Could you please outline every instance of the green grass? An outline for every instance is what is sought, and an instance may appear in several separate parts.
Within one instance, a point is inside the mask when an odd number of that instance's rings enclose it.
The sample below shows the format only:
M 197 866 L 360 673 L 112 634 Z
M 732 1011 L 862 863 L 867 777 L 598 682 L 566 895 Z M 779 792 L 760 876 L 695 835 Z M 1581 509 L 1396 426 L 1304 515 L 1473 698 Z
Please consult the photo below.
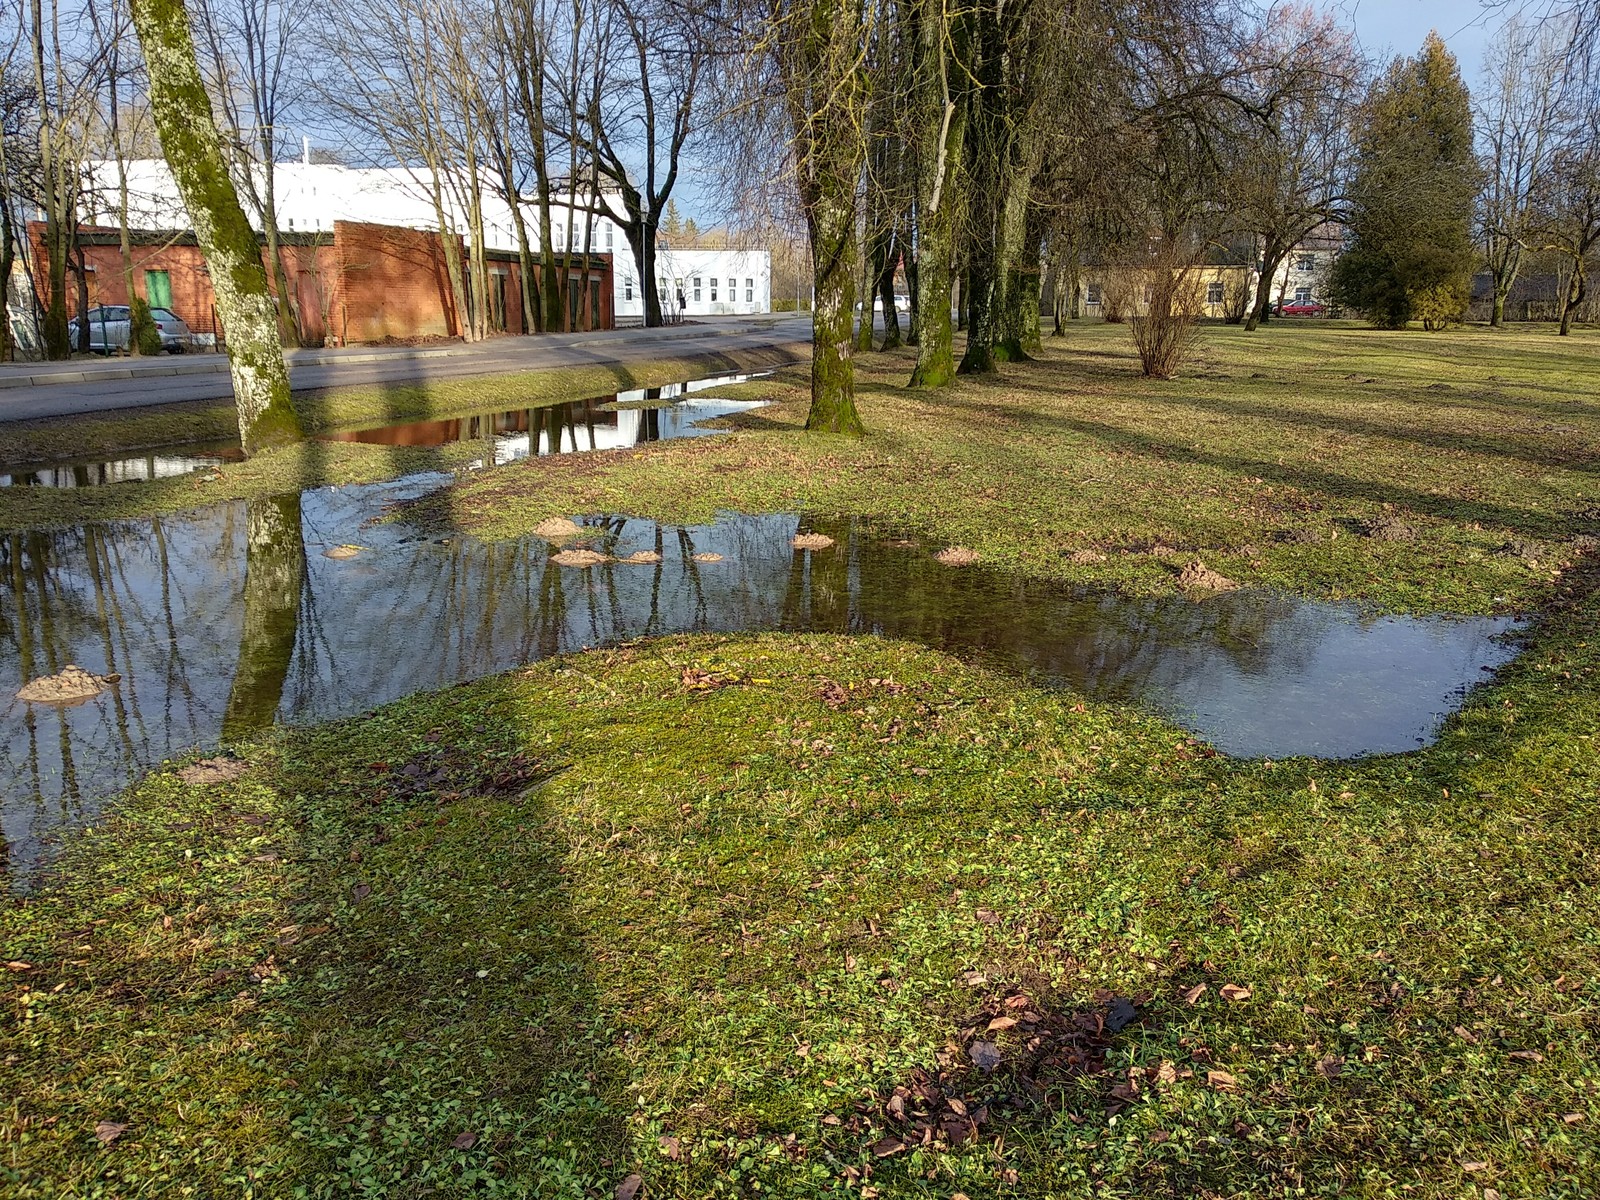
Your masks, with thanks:
M 1238 536 L 1262 541 L 1261 554 L 1224 560 L 1229 571 L 1404 606 L 1538 605 L 1530 647 L 1425 752 L 1350 762 L 1227 760 L 1141 712 L 1033 689 L 925 649 L 874 639 L 784 635 L 678 638 L 568 657 L 319 728 L 281 731 L 249 751 L 243 778 L 204 789 L 157 771 L 96 828 L 68 842 L 49 886 L 0 912 L 7 969 L 0 1056 L 0 1188 L 7 1196 L 609 1197 L 634 1172 L 648 1196 L 1075 1197 L 1591 1197 L 1600 1187 L 1600 941 L 1593 906 L 1600 813 L 1600 616 L 1592 558 L 1558 574 L 1491 549 L 1513 534 L 1564 549 L 1592 498 L 1593 402 L 1583 397 L 1591 342 L 1469 332 L 1431 339 L 1288 326 L 1256 345 L 1217 330 L 1197 377 L 1168 386 L 1132 379 L 1118 330 L 1084 329 L 1045 362 L 932 397 L 895 394 L 888 365 L 863 395 L 874 435 L 858 444 L 789 433 L 795 402 L 764 412 L 767 431 L 492 473 L 459 489 L 433 515 L 509 532 L 532 517 L 604 507 L 682 516 L 796 478 L 770 502 L 859 495 L 872 515 L 912 522 L 1039 574 L 1064 574 L 1059 548 L 1102 547 L 1102 574 L 1137 590 L 1171 586 L 1163 557 L 1116 547 L 1156 537 L 1201 553 Z M 883 1102 L 920 1069 L 962 1071 L 972 1034 L 1017 991 L 1049 1014 L 1104 1013 L 1108 994 L 1138 999 L 1140 1018 L 1111 1039 L 1103 1071 L 1063 1076 L 1048 1105 L 993 1124 L 981 1141 L 874 1155 L 893 1123 Z M 1389 502 L 1419 539 L 1268 544 L 1263 531 L 1376 515 Z M 101 1120 L 128 1126 L 109 1146 L 93 1135 Z M 1345 372 L 1390 382 L 1334 389 Z M 899 480 L 922 466 L 926 496 Z
M 51 488 L 0 488 L 0 532 L 66 526 L 88 519 L 115 519 L 168 514 L 223 500 L 256 498 L 309 487 L 369 482 L 409 471 L 451 470 L 473 459 L 472 447 L 448 447 L 441 451 L 317 442 L 262 454 L 251 460 L 153 481 L 113 484 L 70 495 Z M 762 369 L 794 361 L 792 347 L 690 355 L 646 362 L 344 388 L 295 394 L 295 405 L 308 432 L 317 433 L 528 408 L 676 382 L 701 375 Z M 164 448 L 181 452 L 185 445 L 237 444 L 237 419 L 232 405 L 200 402 L 4 424 L 0 470 L 64 461 L 99 462 Z
M 1174 563 L 1197 556 L 1232 578 L 1320 596 L 1361 597 L 1394 609 L 1484 611 L 1535 600 L 1574 551 L 1573 538 L 1600 535 L 1595 463 L 1600 452 L 1600 405 L 1593 392 L 1600 333 L 1467 330 L 1439 336 L 1307 323 L 1262 330 L 1204 329 L 1196 361 L 1174 382 L 1141 380 L 1126 328 L 1094 323 L 1047 341 L 1043 359 L 933 393 L 904 390 L 909 351 L 861 358 L 859 401 L 870 435 L 861 440 L 800 435 L 808 386 L 803 370 L 741 386 L 739 395 L 772 397 L 775 406 L 723 420 L 739 437 L 703 440 L 479 473 L 419 506 L 428 521 L 494 538 L 517 536 L 546 515 L 606 511 L 681 521 L 706 521 L 719 509 L 858 515 L 979 550 L 986 559 L 1021 571 L 1144 592 L 1171 590 Z M 1414 542 L 1390 542 L 1358 536 L 1357 522 L 1388 515 L 1413 528 Z M 1072 551 L 1106 554 L 1103 563 L 1071 562 Z

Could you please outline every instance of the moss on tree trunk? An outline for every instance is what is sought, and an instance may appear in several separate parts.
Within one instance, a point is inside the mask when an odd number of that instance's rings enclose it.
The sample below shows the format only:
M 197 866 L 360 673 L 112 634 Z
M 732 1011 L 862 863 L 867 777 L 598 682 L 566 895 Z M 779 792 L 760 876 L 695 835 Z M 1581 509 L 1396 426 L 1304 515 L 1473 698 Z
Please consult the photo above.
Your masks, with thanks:
M 278 308 L 268 284 L 258 240 L 245 215 L 229 173 L 210 104 L 198 67 L 184 0 L 132 0 L 131 13 L 148 66 L 151 112 L 171 171 L 205 257 L 224 329 L 242 442 L 246 453 L 303 439 L 303 432 L 291 402 L 288 374 L 278 333 Z

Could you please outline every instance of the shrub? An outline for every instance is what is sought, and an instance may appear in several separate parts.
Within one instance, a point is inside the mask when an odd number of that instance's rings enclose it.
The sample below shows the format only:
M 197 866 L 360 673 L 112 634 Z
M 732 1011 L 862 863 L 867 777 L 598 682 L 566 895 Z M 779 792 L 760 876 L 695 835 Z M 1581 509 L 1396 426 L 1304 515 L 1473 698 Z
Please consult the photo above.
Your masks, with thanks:
M 130 306 L 130 344 L 138 354 L 149 356 L 159 355 L 162 350 L 161 338 L 147 301 L 142 298 L 134 297 Z

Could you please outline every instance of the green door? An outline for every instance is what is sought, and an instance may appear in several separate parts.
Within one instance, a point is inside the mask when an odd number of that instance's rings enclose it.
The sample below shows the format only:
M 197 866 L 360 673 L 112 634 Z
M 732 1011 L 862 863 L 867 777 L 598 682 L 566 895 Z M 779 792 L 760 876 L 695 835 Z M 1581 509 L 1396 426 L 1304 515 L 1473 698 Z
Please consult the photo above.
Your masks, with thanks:
M 145 274 L 146 294 L 147 302 L 151 308 L 171 308 L 172 298 L 170 272 L 165 270 L 146 270 Z

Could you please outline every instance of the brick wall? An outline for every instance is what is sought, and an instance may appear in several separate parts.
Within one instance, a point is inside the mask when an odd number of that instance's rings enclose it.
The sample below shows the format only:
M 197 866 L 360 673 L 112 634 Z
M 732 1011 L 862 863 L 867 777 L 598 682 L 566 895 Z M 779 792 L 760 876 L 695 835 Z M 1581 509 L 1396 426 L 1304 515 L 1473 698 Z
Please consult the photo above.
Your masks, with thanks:
M 336 222 L 330 239 L 324 234 L 319 245 L 303 236 L 280 248 L 308 344 L 346 344 L 432 336 L 459 337 L 461 326 L 448 279 L 442 240 L 437 233 L 355 222 Z M 145 271 L 162 270 L 169 272 L 173 310 L 199 335 L 219 333 L 209 272 L 192 234 L 155 234 L 139 231 L 132 249 L 135 295 L 148 299 Z M 89 280 L 89 304 L 127 304 L 117 230 L 100 227 L 82 227 L 80 241 Z M 579 284 L 580 324 L 602 329 L 613 328 L 611 256 L 595 255 L 588 268 L 589 288 L 580 286 L 586 272 L 575 268 L 568 277 Z M 520 294 L 522 267 L 515 254 L 490 252 L 491 289 L 498 293 L 495 274 L 504 276 L 504 333 L 524 333 Z M 48 295 L 48 272 L 42 222 L 28 226 L 40 296 Z M 69 317 L 77 314 L 77 274 L 69 270 L 67 305 Z M 276 282 L 263 249 L 263 263 L 274 287 Z M 491 312 L 498 310 L 497 296 L 490 297 Z

